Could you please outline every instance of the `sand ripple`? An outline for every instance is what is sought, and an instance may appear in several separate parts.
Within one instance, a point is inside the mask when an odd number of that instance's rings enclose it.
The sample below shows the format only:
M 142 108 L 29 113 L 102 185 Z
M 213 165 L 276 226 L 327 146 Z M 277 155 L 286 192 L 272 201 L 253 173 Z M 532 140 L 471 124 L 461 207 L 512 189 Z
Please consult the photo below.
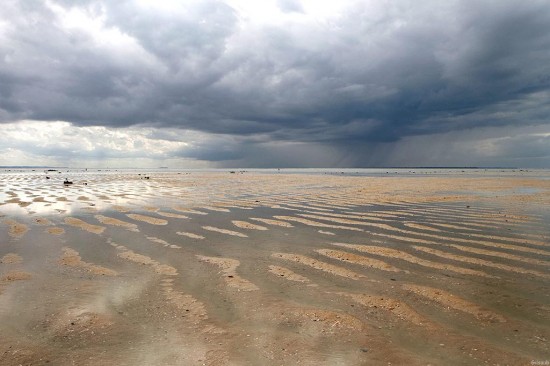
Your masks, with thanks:
M 233 287 L 241 291 L 253 291 L 259 289 L 256 285 L 249 281 L 241 277 L 237 274 L 236 270 L 240 263 L 239 261 L 231 258 L 211 257 L 197 255 L 200 261 L 216 265 L 221 268 L 223 274 L 225 275 L 224 280 L 227 282 L 228 286 Z
M 404 289 L 438 303 L 444 307 L 449 308 L 468 313 L 479 319 L 494 322 L 505 322 L 506 320 L 503 316 L 487 310 L 483 309 L 477 305 L 463 299 L 443 290 L 424 286 L 410 284 L 402 285 Z
M 9 230 L 8 234 L 12 237 L 17 238 L 21 238 L 29 229 L 27 225 L 23 224 L 11 219 L 5 219 L 4 223 L 9 226 Z
M 44 226 L 48 226 L 52 224 L 51 223 L 48 219 L 44 218 L 37 218 L 34 220 L 36 224 Z
M 108 225 L 117 226 L 122 227 L 130 231 L 137 232 L 139 232 L 137 225 L 135 224 L 124 221 L 114 218 L 108 217 L 101 215 L 96 215 L 95 218 L 102 223 Z
M 163 245 L 165 247 L 166 247 L 174 249 L 181 249 L 181 246 L 171 244 L 164 240 L 156 237 L 146 236 L 148 237 L 146 238 L 155 243 Z
M 189 219 L 189 217 L 184 215 L 174 213 L 158 211 L 159 212 L 156 212 L 157 215 L 165 217 L 183 219 Z
M 120 258 L 136 263 L 144 265 L 148 265 L 152 267 L 156 273 L 164 275 L 174 276 L 178 274 L 177 270 L 173 267 L 169 265 L 159 263 L 159 262 L 147 256 L 137 253 L 122 246 L 117 246 L 117 249 L 122 250 L 121 252 L 117 254 Z
M 285 227 L 293 227 L 293 225 L 287 222 L 278 220 L 261 218 L 250 218 L 248 219 L 264 223 L 269 225 Z
M 233 220 L 232 221 L 233 225 L 234 225 L 240 228 L 254 230 L 258 230 L 263 231 L 268 230 L 266 227 L 258 225 L 253 224 L 245 221 Z
M 65 230 L 63 228 L 57 227 L 51 227 L 46 230 L 46 232 L 47 232 L 54 235 L 61 235 L 65 233 Z
M 299 282 L 309 283 L 310 281 L 308 278 L 298 274 L 294 272 L 287 268 L 279 266 L 274 265 L 270 265 L 269 268 L 269 272 L 270 272 L 278 276 L 283 277 L 288 280 L 292 281 Z
M 135 220 L 144 222 L 155 225 L 167 225 L 168 221 L 166 220 L 152 217 L 138 214 L 127 214 L 128 217 Z
M 186 212 L 184 213 L 203 215 L 207 215 L 208 213 L 188 208 L 182 207 L 173 207 L 174 210 L 181 212 Z
M 5 264 L 17 264 L 22 262 L 22 257 L 19 255 L 15 253 L 9 253 L 5 255 L 0 259 L 0 263 Z
M 229 235 L 241 237 L 243 238 L 248 237 L 247 235 L 242 233 L 230 230 L 224 229 L 219 228 L 210 226 L 202 226 L 202 228 L 206 230 L 211 231 L 217 232 Z
M 347 252 L 328 249 L 317 249 L 316 252 L 327 257 L 350 263 L 356 264 L 372 268 L 393 272 L 408 272 L 393 266 L 383 261 L 362 256 Z
M 324 330 L 324 332 L 333 332 L 340 329 L 359 330 L 366 326 L 358 319 L 348 314 L 322 309 L 305 309 L 297 308 L 295 309 L 291 309 L 287 316 L 291 319 L 293 318 L 300 321 L 305 319 L 320 325 Z
M 334 245 L 345 248 L 352 249 L 362 252 L 383 256 L 394 259 L 395 258 L 426 267 L 450 271 L 458 273 L 493 278 L 498 278 L 498 277 L 489 275 L 484 272 L 442 263 L 430 261 L 424 259 L 396 249 L 376 246 L 336 243 L 331 243 Z
M 287 253 L 273 253 L 271 257 L 287 260 L 306 265 L 319 270 L 335 275 L 351 279 L 356 280 L 364 276 L 347 269 L 317 260 L 303 255 Z
M 32 277 L 30 273 L 23 271 L 10 271 L 1 277 L 0 278 L 0 283 L 4 282 L 10 282 L 30 279 Z
M 179 231 L 181 232 L 176 232 L 177 235 L 185 236 L 194 239 L 201 239 L 199 240 L 205 239 L 205 237 L 197 234 L 187 232 L 183 232 Z
M 297 222 L 306 225 L 316 227 L 320 227 L 338 229 L 356 231 L 363 231 L 365 230 L 359 228 L 346 226 L 336 225 L 327 224 L 307 219 L 290 216 L 285 216 L 277 215 L 279 216 L 274 216 L 274 218 L 282 220 L 291 221 Z
M 105 229 L 106 228 L 102 226 L 94 225 L 90 224 L 82 220 L 76 218 L 70 217 L 66 217 L 65 219 L 65 223 L 71 226 L 77 227 L 89 232 L 96 234 L 101 234 Z
M 486 260 L 476 258 L 468 257 L 450 253 L 435 249 L 424 247 L 417 246 L 413 246 L 414 249 L 437 256 L 443 258 L 450 259 L 462 262 L 480 265 L 483 266 L 497 268 L 502 270 L 525 274 L 529 274 L 537 276 L 546 278 L 550 278 L 550 274 L 542 272 L 504 264 L 491 262 Z
M 380 295 L 358 294 L 354 294 L 342 292 L 340 295 L 348 296 L 358 303 L 372 309 L 380 309 L 391 312 L 391 314 L 402 320 L 408 321 L 416 325 L 425 326 L 429 324 L 429 321 L 422 316 L 409 306 L 401 301 L 395 299 Z

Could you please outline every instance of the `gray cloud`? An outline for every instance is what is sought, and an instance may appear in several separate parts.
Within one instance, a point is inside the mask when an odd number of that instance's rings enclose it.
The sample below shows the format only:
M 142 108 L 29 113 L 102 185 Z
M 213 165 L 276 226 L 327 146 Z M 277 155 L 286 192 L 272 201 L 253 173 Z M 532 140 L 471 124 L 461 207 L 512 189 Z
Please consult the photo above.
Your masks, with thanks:
M 281 11 L 275 23 L 250 21 L 228 3 L 213 0 L 181 2 L 177 9 L 165 10 L 141 5 L 133 1 L 10 1 L 3 5 L 0 30 L 0 120 L 5 123 L 23 119 L 46 121 L 68 121 L 77 126 L 101 126 L 121 128 L 137 125 L 158 127 L 160 136 L 163 128 L 200 131 L 215 136 L 175 155 L 195 159 L 256 164 L 258 154 L 282 165 L 289 145 L 309 165 L 326 150 L 336 155 L 334 159 L 319 158 L 334 165 L 387 164 L 379 153 L 400 142 L 426 136 L 461 135 L 461 131 L 493 126 L 508 131 L 527 125 L 549 126 L 550 60 L 550 4 L 546 1 L 513 2 L 497 1 L 349 2 L 335 15 L 320 20 L 308 18 L 307 10 L 298 0 L 277 0 L 276 5 Z M 517 150 L 518 157 L 530 148 L 519 140 L 501 151 Z M 171 131 L 165 140 L 178 140 L 178 134 Z M 366 157 L 360 151 L 379 157 L 378 162 Z

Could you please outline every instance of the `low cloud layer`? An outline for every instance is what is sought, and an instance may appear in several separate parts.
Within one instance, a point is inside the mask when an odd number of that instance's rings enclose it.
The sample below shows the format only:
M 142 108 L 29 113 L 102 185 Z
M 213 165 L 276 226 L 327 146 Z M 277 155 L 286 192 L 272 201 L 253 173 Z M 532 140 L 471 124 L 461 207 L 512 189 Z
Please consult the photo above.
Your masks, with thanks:
M 514 2 L 510 1 L 366 1 L 323 2 L 290 0 L 268 2 L 226 1 L 117 1 L 85 0 L 7 1 L 0 16 L 0 124 L 0 129 L 12 131 L 10 139 L 1 139 L 0 151 L 23 163 L 30 160 L 67 161 L 67 155 L 79 163 L 113 161 L 155 165 L 163 161 L 180 166 L 314 166 L 471 165 L 550 166 L 550 105 L 550 4 L 545 1 Z M 26 134 L 34 122 L 62 139 L 86 140 L 68 153 L 50 140 L 41 144 L 25 144 Z M 123 137 L 111 147 L 103 143 L 118 134 Z M 58 123 L 65 123 L 64 130 L 55 130 Z M 440 164 L 431 161 L 435 152 Z

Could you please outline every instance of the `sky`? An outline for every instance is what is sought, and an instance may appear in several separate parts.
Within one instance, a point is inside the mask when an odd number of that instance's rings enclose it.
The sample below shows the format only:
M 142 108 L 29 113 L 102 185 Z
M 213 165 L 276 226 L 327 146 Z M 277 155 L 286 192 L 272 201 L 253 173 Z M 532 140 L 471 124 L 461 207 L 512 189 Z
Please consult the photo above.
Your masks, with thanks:
M 550 168 L 550 2 L 545 0 L 514 1 L 366 0 L 361 1 L 285 0 L 161 0 L 3 0 L 0 12 L 0 165 L 37 165 L 87 167 L 253 168 L 290 167 L 484 166 Z

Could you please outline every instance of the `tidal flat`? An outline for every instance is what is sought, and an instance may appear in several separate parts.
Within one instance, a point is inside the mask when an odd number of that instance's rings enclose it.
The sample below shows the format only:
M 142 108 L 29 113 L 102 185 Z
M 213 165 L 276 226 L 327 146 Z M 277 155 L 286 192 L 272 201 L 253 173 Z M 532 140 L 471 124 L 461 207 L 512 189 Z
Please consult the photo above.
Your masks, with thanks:
M 550 361 L 550 171 L 409 169 L 356 174 L 352 171 L 85 171 L 75 170 L 55 172 L 20 170 L 0 171 L 0 365 L 528 365 Z M 74 184 L 63 185 L 65 178 Z

